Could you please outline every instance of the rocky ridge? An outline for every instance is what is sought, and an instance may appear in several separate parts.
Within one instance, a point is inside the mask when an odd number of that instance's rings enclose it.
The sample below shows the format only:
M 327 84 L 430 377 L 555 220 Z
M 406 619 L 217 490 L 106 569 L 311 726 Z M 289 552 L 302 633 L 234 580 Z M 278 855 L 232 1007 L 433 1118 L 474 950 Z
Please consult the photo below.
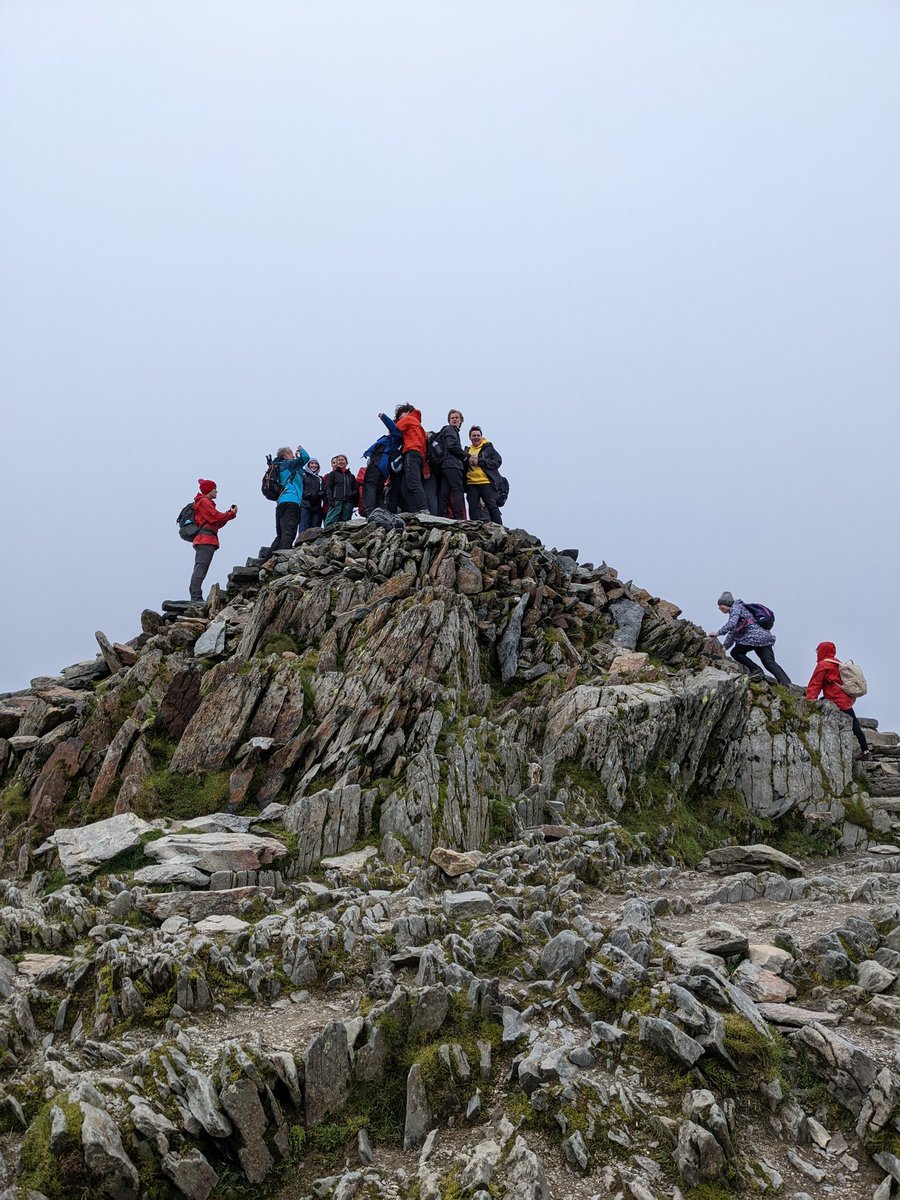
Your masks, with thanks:
M 798 691 L 748 683 L 673 605 L 520 531 L 422 518 L 395 532 L 356 521 L 280 555 L 270 577 L 252 559 L 201 607 L 174 602 L 142 615 L 142 634 L 122 645 L 98 635 L 100 655 L 0 700 L 0 827 L 3 871 L 0 946 L 0 1183 L 13 1195 L 70 1196 L 89 1184 L 109 1196 L 523 1197 L 552 1195 L 723 1196 L 746 1188 L 892 1196 L 900 1187 L 898 1012 L 900 1005 L 900 817 L 892 791 L 900 766 L 896 735 L 872 732 L 878 758 L 854 779 L 851 733 L 832 706 L 808 706 Z

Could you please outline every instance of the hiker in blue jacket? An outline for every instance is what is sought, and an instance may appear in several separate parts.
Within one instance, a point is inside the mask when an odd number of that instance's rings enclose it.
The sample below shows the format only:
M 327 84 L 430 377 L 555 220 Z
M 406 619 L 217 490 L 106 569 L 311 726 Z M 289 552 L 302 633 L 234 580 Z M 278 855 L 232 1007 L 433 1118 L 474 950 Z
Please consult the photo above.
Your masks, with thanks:
M 735 600 L 731 592 L 725 590 L 717 602 L 721 612 L 728 613 L 728 620 L 718 631 L 710 631 L 709 637 L 725 636 L 724 647 L 726 651 L 734 645 L 731 656 L 752 678 L 765 679 L 765 672 L 747 657 L 750 652 L 754 652 L 768 671 L 772 674 L 777 682 L 784 685 L 790 685 L 791 681 L 786 673 L 776 662 L 772 648 L 776 640 L 775 635 L 760 625 L 754 615 L 740 599 Z
M 367 516 L 376 509 L 385 505 L 384 489 L 391 472 L 391 461 L 401 453 L 402 445 L 402 434 L 392 419 L 383 413 L 379 413 L 379 418 L 387 428 L 388 433 L 380 437 L 364 452 L 363 457 L 368 460 L 363 482 L 362 499 L 362 507 Z
M 279 467 L 279 480 L 282 489 L 276 504 L 276 538 L 269 550 L 270 557 L 260 568 L 267 571 L 275 564 L 272 556 L 278 550 L 288 549 L 292 547 L 300 524 L 303 495 L 303 481 L 302 470 L 311 458 L 303 447 L 298 445 L 296 452 L 286 445 L 278 449 L 275 460 Z

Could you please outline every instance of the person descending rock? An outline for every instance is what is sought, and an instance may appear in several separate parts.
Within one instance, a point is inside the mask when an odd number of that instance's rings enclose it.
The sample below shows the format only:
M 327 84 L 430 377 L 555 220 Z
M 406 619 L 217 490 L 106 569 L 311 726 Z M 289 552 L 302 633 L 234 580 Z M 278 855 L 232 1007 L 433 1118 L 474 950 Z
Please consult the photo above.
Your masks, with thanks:
M 395 423 L 402 436 L 402 451 L 403 469 L 402 490 L 404 510 L 413 513 L 429 513 L 429 508 L 423 484 L 423 470 L 425 462 L 426 446 L 425 431 L 421 422 L 421 411 L 408 404 L 400 404 L 395 411 Z
M 320 473 L 320 465 L 317 459 L 311 459 L 303 469 L 302 490 L 303 496 L 299 529 L 301 533 L 310 528 L 317 528 L 322 525 L 323 517 L 322 507 L 323 497 L 323 483 Z
M 300 524 L 303 495 L 303 469 L 309 461 L 309 455 L 301 445 L 294 451 L 286 445 L 278 450 L 274 461 L 279 467 L 279 479 L 282 489 L 276 504 L 276 538 L 270 549 L 270 557 L 262 566 L 262 570 L 270 570 L 274 565 L 273 555 L 276 551 L 290 549 L 293 545 Z
M 439 470 L 438 493 L 438 515 L 460 520 L 466 520 L 464 491 L 465 475 L 468 464 L 468 456 L 462 447 L 459 431 L 463 422 L 463 415 L 460 410 L 452 409 L 447 414 L 447 423 L 438 434 L 443 450 Z
M 237 515 L 237 505 L 232 505 L 229 510 L 222 512 L 216 509 L 214 502 L 217 496 L 217 486 L 214 481 L 202 478 L 198 480 L 199 490 L 194 500 L 194 520 L 199 529 L 192 543 L 195 550 L 195 563 L 190 582 L 189 596 L 192 602 L 202 602 L 202 585 L 219 544 L 217 535 L 218 530 Z
M 718 631 L 710 631 L 710 637 L 725 636 L 724 649 L 734 646 L 731 656 L 753 678 L 765 678 L 764 672 L 747 657 L 750 652 L 756 653 L 763 665 L 781 685 L 790 685 L 791 681 L 787 674 L 776 662 L 772 648 L 776 640 L 775 635 L 763 627 L 742 600 L 735 600 L 731 592 L 725 590 L 717 602 L 721 612 L 729 614 L 728 620 Z
M 821 694 L 851 718 L 853 733 L 859 744 L 862 752 L 861 757 L 868 760 L 872 757 L 863 731 L 854 709 L 854 698 L 843 689 L 840 671 L 840 661 L 836 657 L 836 648 L 834 643 L 826 641 L 818 644 L 816 649 L 817 664 L 806 690 L 807 700 L 816 701 Z
M 358 500 L 359 493 L 356 478 L 348 468 L 348 458 L 340 453 L 332 458 L 332 471 L 323 477 L 323 485 L 328 507 L 323 527 L 327 529 L 340 522 L 350 520 Z
M 391 472 L 391 462 L 402 451 L 402 435 L 396 424 L 385 413 L 378 413 L 379 418 L 389 431 L 380 437 L 362 454 L 367 459 L 362 490 L 362 508 L 367 517 L 374 509 L 385 506 L 385 488 Z
M 489 520 L 502 526 L 502 519 L 497 501 L 497 490 L 499 486 L 499 469 L 502 464 L 502 458 L 494 446 L 485 438 L 479 426 L 471 426 L 469 433 L 470 444 L 465 451 L 467 458 L 466 491 L 470 520 Z

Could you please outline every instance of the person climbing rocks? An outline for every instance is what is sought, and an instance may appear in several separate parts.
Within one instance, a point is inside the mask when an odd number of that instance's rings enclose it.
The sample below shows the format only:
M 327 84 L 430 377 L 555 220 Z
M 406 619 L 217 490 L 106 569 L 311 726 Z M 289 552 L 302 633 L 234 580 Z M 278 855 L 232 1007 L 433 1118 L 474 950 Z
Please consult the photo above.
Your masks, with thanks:
M 717 603 L 721 612 L 728 613 L 728 620 L 720 629 L 709 633 L 711 637 L 725 636 L 724 648 L 726 652 L 733 645 L 731 656 L 752 678 L 765 678 L 765 672 L 747 657 L 752 652 L 756 654 L 766 670 L 770 672 L 778 683 L 789 686 L 791 681 L 787 674 L 776 662 L 772 648 L 776 640 L 775 635 L 760 625 L 754 615 L 740 599 L 736 600 L 730 591 L 724 591 Z
M 429 513 L 429 507 L 423 484 L 423 473 L 426 451 L 426 436 L 421 420 L 421 411 L 408 404 L 402 404 L 396 407 L 394 421 L 402 436 L 402 455 L 403 469 L 402 490 L 404 510 L 413 513 Z
M 484 438 L 481 427 L 473 425 L 469 431 L 469 444 L 465 452 L 467 461 L 466 480 L 466 496 L 471 520 L 489 520 L 499 525 L 503 524 L 497 500 L 497 490 L 499 486 L 499 469 L 502 464 L 502 457 L 488 439 Z M 486 509 L 487 517 L 483 515 Z
M 322 505 L 323 501 L 323 484 L 320 472 L 320 462 L 311 458 L 303 469 L 302 486 L 302 498 L 299 532 L 303 532 L 310 528 L 317 528 L 322 525 L 323 517 Z
M 348 458 L 341 454 L 332 457 L 332 471 L 323 477 L 323 485 L 328 507 L 322 528 L 329 529 L 339 522 L 350 520 L 359 497 L 359 492 L 356 478 L 348 468 Z
M 367 460 L 362 489 L 362 505 L 364 513 L 367 517 L 376 509 L 385 505 L 385 488 L 391 474 L 391 463 L 402 451 L 402 434 L 394 421 L 383 413 L 378 413 L 379 418 L 385 426 L 388 432 L 380 437 L 362 454 Z
M 199 489 L 194 501 L 194 520 L 199 529 L 192 543 L 195 550 L 195 562 L 190 582 L 189 597 L 192 602 L 198 603 L 202 602 L 202 585 L 219 544 L 217 533 L 228 521 L 235 519 L 238 510 L 236 505 L 232 505 L 227 511 L 221 512 L 216 508 L 214 502 L 217 496 L 217 486 L 214 481 L 202 478 L 198 480 Z
M 452 409 L 447 414 L 447 423 L 438 434 L 443 450 L 439 471 L 438 488 L 438 515 L 465 521 L 466 515 L 464 491 L 465 475 L 468 464 L 468 457 L 462 446 L 459 432 L 464 418 L 460 410 Z
M 865 736 L 854 709 L 854 698 L 845 691 L 842 685 L 840 671 L 840 661 L 836 657 L 836 647 L 833 642 L 825 641 L 818 644 L 816 649 L 817 665 L 807 686 L 806 693 L 808 701 L 816 701 L 821 694 L 851 718 L 852 730 L 861 748 L 861 757 L 867 760 L 872 758 Z
M 303 469 L 309 461 L 309 456 L 303 447 L 298 445 L 296 452 L 287 446 L 280 447 L 274 459 L 279 469 L 279 480 L 282 489 L 276 504 L 276 537 L 269 551 L 269 557 L 260 569 L 269 571 L 274 565 L 274 553 L 279 550 L 286 550 L 292 547 L 300 525 L 303 496 Z

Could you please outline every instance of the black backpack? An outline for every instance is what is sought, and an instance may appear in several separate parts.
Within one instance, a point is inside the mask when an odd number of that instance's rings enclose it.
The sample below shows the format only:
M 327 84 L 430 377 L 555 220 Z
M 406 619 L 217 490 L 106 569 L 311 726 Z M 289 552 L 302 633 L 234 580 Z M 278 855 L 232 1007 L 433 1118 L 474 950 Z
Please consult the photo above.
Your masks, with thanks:
M 771 609 L 764 605 L 756 603 L 744 604 L 744 606 L 751 614 L 755 622 L 762 628 L 769 631 L 775 623 L 775 614 Z
M 273 459 L 270 455 L 266 455 L 267 467 L 262 479 L 261 490 L 264 497 L 271 501 L 277 502 L 284 490 L 280 481 L 280 467 L 283 460 Z
M 440 433 L 429 433 L 427 438 L 426 447 L 426 457 L 428 465 L 432 467 L 440 467 L 444 462 L 446 455 L 446 448 Z
M 176 519 L 180 538 L 192 543 L 199 532 L 199 527 L 196 522 L 195 518 L 193 501 L 182 508 Z
M 504 507 L 509 495 L 509 482 L 504 476 L 500 475 L 495 489 L 496 495 L 496 501 L 499 508 Z

